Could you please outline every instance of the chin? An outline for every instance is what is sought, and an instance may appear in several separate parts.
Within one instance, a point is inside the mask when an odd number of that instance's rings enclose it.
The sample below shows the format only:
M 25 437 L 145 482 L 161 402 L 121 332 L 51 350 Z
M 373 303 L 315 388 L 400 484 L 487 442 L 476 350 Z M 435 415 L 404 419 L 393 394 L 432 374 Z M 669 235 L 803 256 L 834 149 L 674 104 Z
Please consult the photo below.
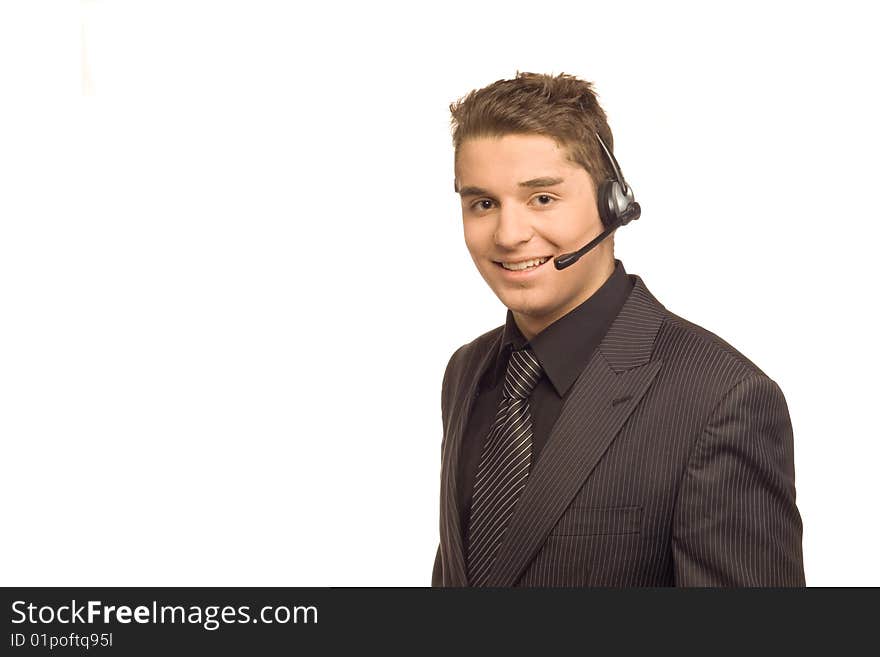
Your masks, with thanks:
M 513 312 L 523 315 L 538 317 L 544 316 L 552 311 L 552 305 L 543 300 L 522 298 L 529 295 L 505 294 L 500 296 L 502 303 Z

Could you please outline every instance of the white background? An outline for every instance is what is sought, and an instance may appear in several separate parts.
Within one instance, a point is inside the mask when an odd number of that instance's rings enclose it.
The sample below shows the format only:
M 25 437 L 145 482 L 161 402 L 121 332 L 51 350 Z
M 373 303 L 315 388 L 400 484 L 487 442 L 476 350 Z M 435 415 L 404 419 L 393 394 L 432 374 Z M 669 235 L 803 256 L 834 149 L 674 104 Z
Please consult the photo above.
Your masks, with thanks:
M 441 429 L 439 384 L 453 349 L 503 322 L 505 309 L 480 277 L 466 251 L 453 178 L 448 104 L 473 89 L 522 71 L 573 74 L 594 82 L 614 131 L 617 156 L 643 207 L 642 218 L 617 232 L 616 254 L 668 309 L 720 335 L 762 368 L 784 391 L 794 426 L 798 501 L 803 520 L 808 585 L 880 585 L 878 509 L 877 340 L 877 46 L 868 3 L 451 2 L 444 3 L 88 0 L 80 3 L 4 2 L 0 33 L 0 585 L 427 585 L 437 544 Z

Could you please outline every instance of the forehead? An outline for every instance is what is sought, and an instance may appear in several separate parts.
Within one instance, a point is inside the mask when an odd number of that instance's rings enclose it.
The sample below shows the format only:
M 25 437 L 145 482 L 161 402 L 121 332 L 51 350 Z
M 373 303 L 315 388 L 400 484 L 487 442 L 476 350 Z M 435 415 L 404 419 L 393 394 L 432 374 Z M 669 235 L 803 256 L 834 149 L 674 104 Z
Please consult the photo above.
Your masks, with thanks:
M 470 185 L 509 184 L 511 180 L 526 180 L 539 177 L 554 176 L 569 178 L 579 167 L 568 159 L 566 150 L 558 145 L 553 138 L 542 135 L 523 135 L 515 134 L 498 137 L 479 137 L 465 140 L 459 147 L 456 163 L 456 175 L 461 185 Z

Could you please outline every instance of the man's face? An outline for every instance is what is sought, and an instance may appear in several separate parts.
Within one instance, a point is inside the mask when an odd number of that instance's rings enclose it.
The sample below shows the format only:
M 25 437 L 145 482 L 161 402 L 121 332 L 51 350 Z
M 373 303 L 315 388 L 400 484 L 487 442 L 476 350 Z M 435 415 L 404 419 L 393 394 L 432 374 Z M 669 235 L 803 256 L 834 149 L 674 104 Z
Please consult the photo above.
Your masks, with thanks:
M 579 249 L 603 231 L 590 174 L 580 166 L 567 160 L 564 152 L 550 136 L 517 134 L 494 138 L 467 139 L 459 148 L 456 176 L 460 192 L 465 241 L 475 265 L 492 290 L 513 313 L 519 327 L 529 339 L 587 299 L 610 275 L 614 269 L 613 246 L 610 236 L 569 267 L 558 271 L 550 258 L 536 268 L 520 271 L 509 271 L 500 263 L 516 263 L 532 258 L 554 257 Z

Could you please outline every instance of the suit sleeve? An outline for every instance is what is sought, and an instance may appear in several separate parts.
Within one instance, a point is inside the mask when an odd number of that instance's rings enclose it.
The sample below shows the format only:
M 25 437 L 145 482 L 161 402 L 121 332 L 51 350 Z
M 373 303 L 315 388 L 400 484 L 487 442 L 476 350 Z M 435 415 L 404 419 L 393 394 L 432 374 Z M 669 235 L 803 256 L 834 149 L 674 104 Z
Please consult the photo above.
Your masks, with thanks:
M 789 412 L 782 391 L 776 383 L 764 374 L 755 374 L 737 383 L 721 399 L 693 449 L 680 487 L 673 520 L 672 544 L 676 586 L 805 586 L 802 552 L 802 521 L 795 502 L 793 435 Z
M 462 350 L 460 346 L 452 355 L 449 360 L 445 370 L 441 387 L 441 419 L 442 425 L 441 456 L 441 464 L 445 443 L 445 431 L 447 415 L 447 407 L 448 383 L 449 375 L 452 363 L 458 353 Z M 431 584 L 432 588 L 442 586 L 443 578 L 443 566 L 441 550 L 441 546 L 438 545 L 433 567 Z

